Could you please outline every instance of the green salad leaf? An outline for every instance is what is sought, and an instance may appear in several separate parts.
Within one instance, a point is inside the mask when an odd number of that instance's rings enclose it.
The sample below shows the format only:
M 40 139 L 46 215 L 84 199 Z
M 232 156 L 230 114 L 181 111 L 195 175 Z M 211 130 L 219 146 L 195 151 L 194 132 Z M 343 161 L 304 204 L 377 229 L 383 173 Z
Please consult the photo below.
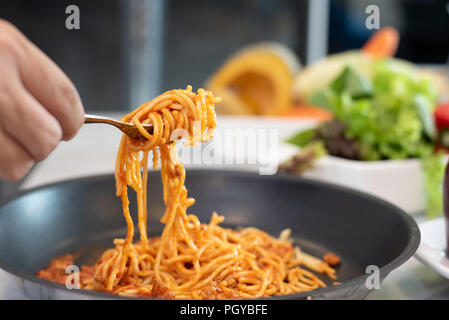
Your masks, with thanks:
M 370 81 L 369 81 L 360 75 L 350 66 L 346 66 L 342 73 L 337 77 L 331 85 L 331 89 L 338 94 L 342 94 L 344 92 L 348 93 L 352 98 L 356 99 L 365 97 L 369 97 L 373 94 L 373 89 Z
M 432 112 L 433 108 L 429 100 L 424 96 L 419 94 L 415 96 L 414 103 L 418 111 L 419 116 L 421 121 L 423 125 L 425 134 L 432 140 L 436 138 L 436 133 L 434 117 Z
M 279 166 L 279 170 L 282 172 L 297 174 L 300 174 L 306 170 L 312 168 L 315 164 L 318 159 L 326 155 L 327 151 L 325 147 L 321 141 L 311 141 L 308 145 L 301 149 L 299 153 Z
M 324 90 L 313 93 L 310 97 L 308 101 L 309 104 L 319 106 L 324 109 L 328 110 L 332 110 L 333 108 L 333 101 L 336 97 L 335 93 L 329 88 Z
M 373 63 L 371 79 L 369 79 L 359 74 L 351 67 L 346 67 L 328 88 L 311 96 L 308 102 L 329 109 L 334 113 L 336 120 L 343 122 L 346 126 L 345 135 L 347 139 L 354 139 L 360 143 L 360 150 L 361 159 L 369 161 L 373 160 L 392 159 L 419 158 L 429 156 L 433 151 L 433 140 L 435 136 L 435 131 L 432 114 L 436 99 L 435 90 L 429 80 L 415 77 L 407 68 L 399 68 L 387 60 L 381 60 Z
M 316 135 L 316 130 L 315 128 L 307 130 L 301 131 L 293 136 L 287 139 L 286 142 L 297 146 L 302 147 L 306 146 Z
M 433 155 L 426 157 L 421 160 L 421 166 L 423 170 L 425 183 L 425 187 L 427 207 L 427 218 L 432 219 L 438 217 L 443 211 L 443 201 L 442 203 L 443 195 L 443 178 L 445 169 L 443 157 L 443 153 L 438 153 Z
M 434 155 L 435 139 L 437 135 L 434 122 L 433 113 L 436 103 L 436 90 L 429 79 L 418 76 L 411 65 L 405 64 L 393 59 L 375 61 L 363 75 L 350 66 L 344 68 L 340 75 L 326 88 L 311 95 L 307 103 L 322 107 L 333 112 L 335 119 L 333 124 L 345 127 L 337 137 L 328 137 L 322 134 L 325 125 L 321 125 L 314 132 L 310 130 L 296 135 L 287 141 L 296 145 L 305 146 L 310 142 L 322 141 L 329 154 L 367 161 L 394 159 L 420 158 L 425 178 L 425 183 L 429 216 L 432 217 L 442 212 L 442 197 L 441 190 L 444 168 L 441 155 Z

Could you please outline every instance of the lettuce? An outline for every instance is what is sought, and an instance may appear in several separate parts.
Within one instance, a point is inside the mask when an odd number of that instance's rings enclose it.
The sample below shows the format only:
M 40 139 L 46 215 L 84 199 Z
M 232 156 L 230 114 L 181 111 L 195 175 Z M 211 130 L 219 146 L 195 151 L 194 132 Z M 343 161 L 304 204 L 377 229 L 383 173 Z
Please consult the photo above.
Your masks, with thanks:
M 441 188 L 444 170 L 443 162 L 440 154 L 434 155 L 434 141 L 436 134 L 433 116 L 433 110 L 436 104 L 436 91 L 429 79 L 417 77 L 413 68 L 406 64 L 400 63 L 393 59 L 374 61 L 368 73 L 370 77 L 363 76 L 348 65 L 332 84 L 323 90 L 315 93 L 311 96 L 308 102 L 325 108 L 333 112 L 336 120 L 345 124 L 344 139 L 357 141 L 359 158 L 366 161 L 393 159 L 420 158 L 425 178 L 425 186 L 427 198 L 427 206 L 429 217 L 433 217 L 442 212 L 442 193 Z M 296 143 L 303 138 L 302 144 L 312 136 L 311 131 L 306 135 L 296 137 Z
M 347 127 L 345 134 L 346 138 L 357 140 L 361 145 L 361 154 L 362 160 L 400 159 L 415 157 L 419 158 L 429 156 L 433 150 L 433 140 L 435 133 L 432 114 L 436 99 L 435 91 L 431 84 L 428 80 L 415 78 L 408 68 L 400 68 L 386 59 L 373 63 L 371 80 L 359 74 L 351 67 L 346 67 L 328 88 L 311 96 L 309 102 L 331 110 L 334 114 L 336 119 L 344 123 Z
M 422 159 L 421 162 L 421 166 L 423 170 L 424 176 L 426 197 L 427 207 L 427 218 L 432 219 L 438 217 L 443 211 L 443 188 L 442 183 L 445 169 L 443 155 L 442 153 L 438 153 Z

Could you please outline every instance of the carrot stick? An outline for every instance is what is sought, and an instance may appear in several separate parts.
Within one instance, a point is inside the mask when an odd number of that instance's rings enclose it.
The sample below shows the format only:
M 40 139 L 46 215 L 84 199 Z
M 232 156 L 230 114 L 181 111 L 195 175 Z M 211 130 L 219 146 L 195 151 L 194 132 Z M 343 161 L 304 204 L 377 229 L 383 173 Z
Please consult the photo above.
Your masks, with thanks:
M 387 27 L 382 29 L 381 29 L 372 35 L 364 45 L 361 50 L 364 53 L 376 59 L 394 56 L 397 50 L 399 42 L 399 34 L 397 30 L 391 27 Z

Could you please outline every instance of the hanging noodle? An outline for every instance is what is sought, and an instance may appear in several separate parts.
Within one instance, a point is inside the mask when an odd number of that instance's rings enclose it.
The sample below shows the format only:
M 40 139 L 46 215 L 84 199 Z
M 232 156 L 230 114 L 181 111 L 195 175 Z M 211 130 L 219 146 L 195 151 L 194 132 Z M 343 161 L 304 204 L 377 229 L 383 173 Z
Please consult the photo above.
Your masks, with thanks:
M 240 298 L 253 298 L 272 295 L 283 295 L 307 291 L 326 286 L 316 275 L 300 266 L 335 279 L 335 270 L 325 262 L 293 247 L 287 229 L 277 239 L 256 228 L 246 228 L 239 231 L 220 227 L 223 217 L 213 213 L 209 224 L 201 224 L 196 216 L 187 213 L 187 208 L 194 204 L 194 199 L 188 197 L 185 185 L 185 169 L 177 158 L 176 139 L 184 137 L 186 146 L 210 140 L 216 126 L 214 103 L 221 101 L 210 92 L 200 88 L 195 94 L 189 85 L 186 90 L 171 90 L 143 105 L 124 117 L 122 121 L 134 123 L 145 140 L 134 140 L 125 135 L 122 136 L 116 162 L 116 194 L 122 199 L 123 212 L 127 225 L 126 239 L 114 239 L 115 248 L 106 250 L 94 266 L 83 266 L 80 276 L 82 288 L 107 292 L 127 296 L 152 296 L 183 299 Z M 166 209 L 161 221 L 165 226 L 160 237 L 148 239 L 147 230 L 147 196 L 149 152 L 152 152 L 153 168 L 157 169 L 160 162 L 164 201 Z M 63 274 L 64 267 L 72 263 L 73 257 L 68 255 L 53 260 L 46 269 L 39 272 L 37 276 L 63 283 L 67 276 Z M 140 241 L 133 243 L 135 231 L 129 208 L 128 187 L 132 188 L 137 194 L 138 229 L 140 234 Z M 144 129 L 143 124 L 153 124 L 153 130 L 151 134 Z

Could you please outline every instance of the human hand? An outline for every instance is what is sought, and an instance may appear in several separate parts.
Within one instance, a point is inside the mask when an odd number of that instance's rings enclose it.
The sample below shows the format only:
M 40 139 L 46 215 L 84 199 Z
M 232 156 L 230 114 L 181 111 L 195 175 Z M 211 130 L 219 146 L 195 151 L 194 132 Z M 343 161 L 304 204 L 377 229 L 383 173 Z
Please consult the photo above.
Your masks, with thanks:
M 21 180 L 31 168 L 34 162 L 42 160 L 54 149 L 61 140 L 69 140 L 76 135 L 84 120 L 84 110 L 76 88 L 62 70 L 10 23 L 0 19 L 0 179 L 13 180 Z

